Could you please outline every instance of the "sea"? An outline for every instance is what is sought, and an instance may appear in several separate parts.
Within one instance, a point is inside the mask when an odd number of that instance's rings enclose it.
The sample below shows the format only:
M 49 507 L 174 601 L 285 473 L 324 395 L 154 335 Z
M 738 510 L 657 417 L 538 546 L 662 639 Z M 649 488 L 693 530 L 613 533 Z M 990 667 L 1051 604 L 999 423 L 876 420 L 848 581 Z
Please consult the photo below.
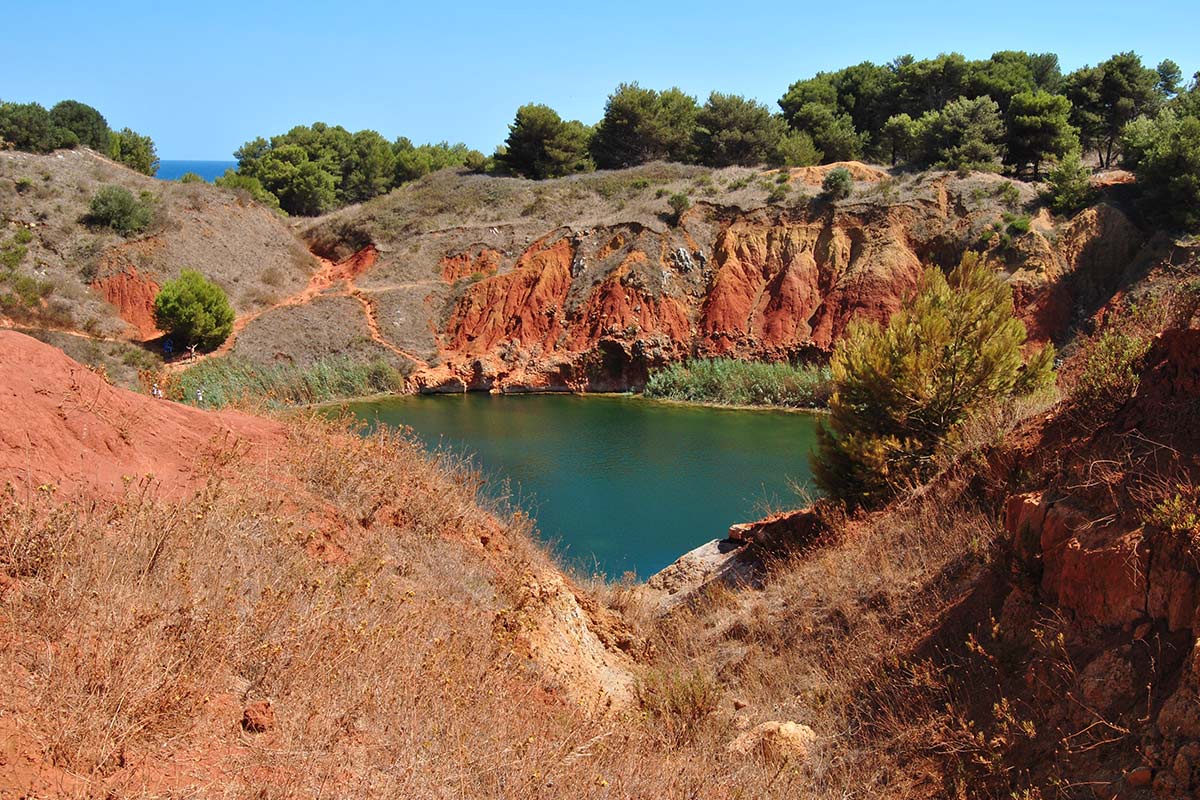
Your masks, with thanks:
M 206 181 L 211 183 L 214 179 L 221 176 L 229 169 L 236 169 L 238 161 L 186 160 L 161 160 L 155 177 L 161 180 L 174 181 L 178 179 L 188 172 L 196 173 Z

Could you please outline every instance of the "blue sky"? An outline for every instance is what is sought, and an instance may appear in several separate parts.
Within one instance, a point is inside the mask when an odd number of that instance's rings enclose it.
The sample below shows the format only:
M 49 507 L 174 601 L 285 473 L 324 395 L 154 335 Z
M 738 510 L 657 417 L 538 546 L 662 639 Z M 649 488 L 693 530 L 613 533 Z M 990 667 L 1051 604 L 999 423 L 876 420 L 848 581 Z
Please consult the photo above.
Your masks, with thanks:
M 114 127 L 128 126 L 154 137 L 161 158 L 226 159 L 245 140 L 317 120 L 422 141 L 449 139 L 489 152 L 504 138 L 517 105 L 531 101 L 548 103 L 566 117 L 593 123 L 601 115 L 606 95 L 620 82 L 636 80 L 653 89 L 677 85 L 702 99 L 713 89 L 752 96 L 772 106 L 793 80 L 864 60 L 883 62 L 906 52 L 923 58 L 952 50 L 980 58 L 1000 49 L 1058 52 L 1065 71 L 1132 48 L 1151 66 L 1170 56 L 1190 75 L 1200 68 L 1200 2 L 1024 1 L 987 2 L 778 2 L 771 0 L 682 3 L 614 0 L 515 3 L 444 0 L 409 4 L 369 1 L 329 3 L 210 0 L 206 3 L 15 0 L 8 13 L 9 28 L 0 75 L 0 99 L 51 104 L 62 98 L 78 99 L 100 108 Z

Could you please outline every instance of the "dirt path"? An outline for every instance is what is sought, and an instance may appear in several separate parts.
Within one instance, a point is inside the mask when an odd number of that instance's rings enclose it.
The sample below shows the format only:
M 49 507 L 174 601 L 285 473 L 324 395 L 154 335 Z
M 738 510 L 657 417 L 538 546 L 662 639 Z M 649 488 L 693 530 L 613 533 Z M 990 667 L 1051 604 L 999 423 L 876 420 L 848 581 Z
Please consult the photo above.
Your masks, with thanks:
M 8 319 L 0 319 L 0 330 L 11 330 L 29 335 L 40 332 L 48 332 L 61 334 L 73 337 L 92 341 L 118 343 L 140 346 L 140 342 L 126 338 L 97 335 L 76 329 L 45 327 L 31 327 L 18 324 Z
M 356 286 L 354 281 L 374 265 L 379 253 L 372 244 L 339 262 L 317 257 L 321 265 L 313 274 L 304 289 L 269 306 L 237 317 L 230 335 L 221 346 L 211 353 L 188 361 L 172 362 L 167 369 L 182 369 L 210 356 L 228 354 L 232 349 L 240 333 L 251 323 L 266 313 L 284 308 L 305 305 L 322 296 L 336 297 L 340 296 L 351 297 L 361 303 L 371 339 L 376 343 L 421 368 L 428 368 L 429 364 L 425 359 L 394 344 L 384 336 L 380 327 L 371 293 Z M 403 288 L 427 284 L 434 285 L 435 281 L 392 285 L 384 289 Z

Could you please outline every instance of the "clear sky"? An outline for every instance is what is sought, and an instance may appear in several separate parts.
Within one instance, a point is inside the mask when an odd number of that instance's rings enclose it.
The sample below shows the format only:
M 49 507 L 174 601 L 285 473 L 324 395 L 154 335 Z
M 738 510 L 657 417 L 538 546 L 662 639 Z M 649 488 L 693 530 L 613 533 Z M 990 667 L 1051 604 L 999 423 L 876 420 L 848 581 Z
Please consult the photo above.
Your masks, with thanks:
M 1009 0 L 986 2 L 736 0 L 676 2 L 610 0 L 539 2 L 436 0 L 414 3 L 345 0 L 335 3 L 208 0 L 204 2 L 173 2 L 12 0 L 0 70 L 0 99 L 49 105 L 66 97 L 95 105 L 115 128 L 128 126 L 155 138 L 162 159 L 227 159 L 243 141 L 318 120 L 422 141 L 459 140 L 488 153 L 503 140 L 517 105 L 532 101 L 550 104 L 565 117 L 596 122 L 609 92 L 620 82 L 636 80 L 651 89 L 678 86 L 703 99 L 711 89 L 746 94 L 774 106 L 792 80 L 865 60 L 884 62 L 907 52 L 921 58 L 955 50 L 975 59 L 1001 49 L 1057 52 L 1065 71 L 1132 48 L 1151 66 L 1169 56 L 1190 76 L 1200 67 L 1200 2 Z

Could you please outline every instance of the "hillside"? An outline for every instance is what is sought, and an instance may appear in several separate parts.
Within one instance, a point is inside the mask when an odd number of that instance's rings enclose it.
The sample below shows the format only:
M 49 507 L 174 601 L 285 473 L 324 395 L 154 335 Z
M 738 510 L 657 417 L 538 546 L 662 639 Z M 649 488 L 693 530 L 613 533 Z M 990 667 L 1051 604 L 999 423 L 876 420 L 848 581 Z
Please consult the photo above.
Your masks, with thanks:
M 311 221 L 289 221 L 233 192 L 205 185 L 155 182 L 84 149 L 48 155 L 0 154 L 0 192 L 7 240 L 28 236 L 9 283 L 24 280 L 37 290 L 32 297 L 6 303 L 2 325 L 32 332 L 130 386 L 138 371 L 162 366 L 150 307 L 158 286 L 184 268 L 195 268 L 225 288 L 238 315 L 234 335 L 221 350 L 253 364 L 309 365 L 329 358 L 388 362 L 410 376 L 409 387 L 425 391 L 623 390 L 643 386 L 649 369 L 696 355 L 822 360 L 855 315 L 884 320 L 912 290 L 925 264 L 952 265 L 967 248 L 983 248 L 994 267 L 1011 275 L 1020 310 L 1035 339 L 1061 341 L 1137 272 L 1161 257 L 1164 242 L 1152 242 L 1124 212 L 1124 185 L 1109 185 L 1107 201 L 1066 220 L 1039 210 L 1032 185 L 984 173 L 894 172 L 850 162 L 856 185 L 846 200 L 821 197 L 820 181 L 835 165 L 774 171 L 661 164 L 540 182 L 441 171 L 364 204 Z M 86 224 L 87 205 L 98 187 L 111 184 L 150 194 L 155 214 L 148 231 L 127 237 Z M 687 195 L 692 206 L 675 221 L 666 198 Z
M 630 699 L 629 635 L 622 624 L 567 582 L 529 539 L 528 520 L 490 513 L 476 505 L 474 479 L 456 466 L 428 458 L 410 440 L 384 435 L 365 441 L 343 427 L 313 420 L 273 421 L 232 412 L 212 413 L 118 389 L 49 346 L 12 331 L 0 331 L 0 395 L 8 412 L 0 423 L 0 615 L 0 797 L 253 793 L 268 780 L 285 796 L 311 796 L 330 784 L 340 792 L 434 796 L 446 785 L 469 786 L 475 796 L 494 796 L 512 782 L 522 785 L 589 724 L 590 711 L 626 706 Z M 509 776 L 496 752 L 522 741 L 522 770 Z
M 980 173 L 962 179 L 951 173 L 892 174 L 852 163 L 857 185 L 849 199 L 831 202 L 819 196 L 821 179 L 831 167 L 797 169 L 787 173 L 661 165 L 538 183 L 442 172 L 368 203 L 320 219 L 302 233 L 314 251 L 336 261 L 359 254 L 352 277 L 307 305 L 272 311 L 243 328 L 231 352 L 251 359 L 282 357 L 304 362 L 326 353 L 331 346 L 309 340 L 314 327 L 337 340 L 368 337 L 410 357 L 416 386 L 426 391 L 501 390 L 622 390 L 643 385 L 648 369 L 691 356 L 719 354 L 758 358 L 823 358 L 853 316 L 885 319 L 913 289 L 924 264 L 952 265 L 966 248 L 985 246 L 990 262 L 1012 275 L 1022 313 L 1036 338 L 1060 340 L 1113 292 L 1128 268 L 1138 262 L 1145 237 L 1116 206 L 1100 205 L 1070 220 L 1021 216 L 1036 200 L 1030 185 Z M 675 224 L 664 197 L 688 193 L 693 204 Z
M 180 184 L 153 180 L 83 148 L 44 155 L 0 151 L 0 246 L 16 246 L 21 231 L 28 235 L 9 279 L 0 282 L 0 296 L 7 297 L 0 311 L 0 326 L 32 331 L 92 365 L 102 365 L 124 384 L 132 385 L 137 369 L 161 366 L 157 351 L 135 346 L 142 341 L 157 338 L 151 306 L 158 287 L 187 268 L 197 269 L 224 286 L 237 313 L 253 313 L 304 287 L 318 263 L 293 236 L 283 218 L 236 194 L 204 184 Z M 136 195 L 146 192 L 154 212 L 148 229 L 128 237 L 86 223 L 90 201 L 100 187 L 110 185 L 122 186 Z M 16 291 L 18 279 L 34 283 L 31 298 Z
M 886 318 L 907 296 L 924 264 L 950 265 L 971 245 L 1008 276 L 1034 339 L 1064 342 L 1058 401 L 995 410 L 974 423 L 935 480 L 881 511 L 846 516 L 828 504 L 742 527 L 645 585 L 593 585 L 568 577 L 533 541 L 527 517 L 478 505 L 476 477 L 390 433 L 361 439 L 345 424 L 206 412 L 123 390 L 54 349 L 13 331 L 0 332 L 0 436 L 0 668 L 16 678 L 0 687 L 0 797 L 204 794 L 533 797 L 846 796 L 935 797 L 1185 797 L 1200 784 L 1196 639 L 1200 570 L 1196 552 L 1198 255 L 1194 244 L 1145 231 L 1126 213 L 1122 185 L 1070 220 L 1036 211 L 1032 187 L 988 174 L 896 173 L 855 164 L 856 188 L 842 201 L 816 197 L 823 168 L 784 174 L 661 165 L 540 183 L 442 172 L 379 199 L 300 226 L 310 259 L 283 219 L 212 187 L 150 183 L 85 152 L 38 158 L 3 154 L 15 204 L 7 228 L 34 232 L 17 273 L 42 275 L 55 289 L 8 323 L 71 347 L 143 353 L 145 287 L 189 261 L 230 289 L 239 317 L 225 352 L 258 364 L 383 356 L 411 371 L 411 387 L 442 391 L 637 387 L 651 366 L 697 353 L 822 358 L 854 315 Z M 111 181 L 158 192 L 166 220 L 137 239 L 94 231 L 79 222 L 95 184 Z M 1106 405 L 1087 405 L 1078 386 L 1126 367 L 1096 360 L 1105 319 L 1141 343 L 1126 384 Z M 291 271 L 270 298 L 252 291 L 287 262 Z M 12 172 L 46 169 L 43 199 Z M 665 198 L 686 190 L 693 205 L 675 222 Z M 98 253 L 94 275 L 74 259 L 89 246 Z M 72 317 L 53 316 L 60 293 Z
M 988 417 L 934 482 L 885 510 L 846 518 L 828 505 L 741 527 L 721 550 L 742 562 L 723 582 L 634 585 L 582 586 L 565 577 L 529 539 L 528 519 L 477 506 L 474 478 L 391 434 L 361 440 L 344 427 L 302 418 L 275 421 L 197 410 L 120 390 L 45 345 L 13 332 L 0 333 L 0 395 L 22 414 L 0 417 L 0 476 L 10 487 L 0 502 L 0 658 L 9 681 L 0 686 L 0 797 L 155 796 L 192 793 L 302 797 L 321 791 L 376 796 L 559 797 L 844 796 L 846 786 L 867 797 L 1093 797 L 1186 797 L 1197 785 L 1197 631 L 1200 569 L 1194 536 L 1197 409 L 1197 252 L 1181 248 L 1127 289 L 1130 300 L 1165 304 L 1148 328 L 1152 346 L 1137 362 L 1138 388 L 1112 410 L 1095 413 L 1073 398 L 1084 346 L 1062 366 L 1064 400 Z

